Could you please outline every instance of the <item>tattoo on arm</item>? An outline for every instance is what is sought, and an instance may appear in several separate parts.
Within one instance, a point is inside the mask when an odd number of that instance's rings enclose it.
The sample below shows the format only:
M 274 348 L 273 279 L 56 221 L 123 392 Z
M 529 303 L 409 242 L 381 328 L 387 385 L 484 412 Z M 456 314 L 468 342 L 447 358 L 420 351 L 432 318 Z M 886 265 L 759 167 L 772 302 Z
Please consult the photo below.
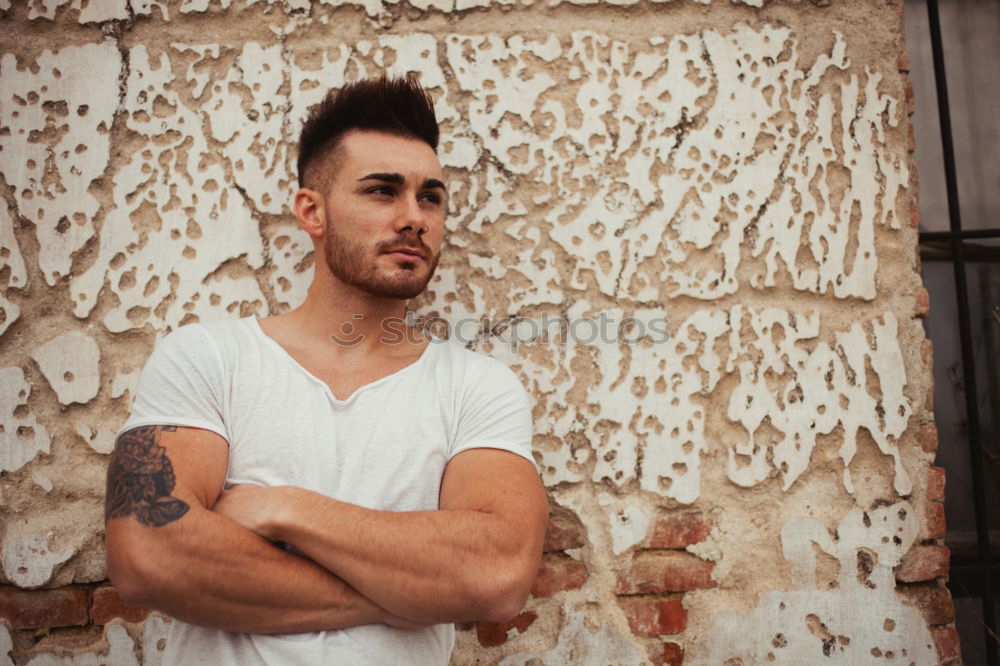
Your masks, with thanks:
M 108 467 L 105 520 L 133 515 L 140 524 L 151 527 L 163 526 L 180 518 L 188 512 L 190 506 L 171 495 L 177 481 L 165 448 L 157 444 L 159 431 L 176 432 L 177 426 L 150 425 L 134 428 L 121 435 L 117 441 Z

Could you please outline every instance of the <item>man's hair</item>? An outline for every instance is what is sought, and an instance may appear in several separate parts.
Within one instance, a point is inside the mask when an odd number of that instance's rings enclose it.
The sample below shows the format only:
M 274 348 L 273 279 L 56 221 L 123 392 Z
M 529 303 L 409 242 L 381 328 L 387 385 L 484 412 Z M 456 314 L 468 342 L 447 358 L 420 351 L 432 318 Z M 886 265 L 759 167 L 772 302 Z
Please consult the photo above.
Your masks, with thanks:
M 306 187 L 306 183 L 324 184 L 327 179 L 317 171 L 325 165 L 330 169 L 335 168 L 330 159 L 337 149 L 344 135 L 351 130 L 376 130 L 399 136 L 422 140 L 436 150 L 440 135 L 431 98 L 414 76 L 389 78 L 384 75 L 378 78 L 363 79 L 347 84 L 338 90 L 331 90 L 321 102 L 312 107 L 300 134 L 297 168 L 300 187 Z

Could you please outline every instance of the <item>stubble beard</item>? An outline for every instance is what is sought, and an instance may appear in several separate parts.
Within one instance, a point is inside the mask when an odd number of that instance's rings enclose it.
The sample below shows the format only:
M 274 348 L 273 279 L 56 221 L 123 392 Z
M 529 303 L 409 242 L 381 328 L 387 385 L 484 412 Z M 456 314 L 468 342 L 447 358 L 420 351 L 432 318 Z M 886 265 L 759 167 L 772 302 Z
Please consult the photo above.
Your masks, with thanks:
M 439 255 L 434 255 L 430 262 L 430 269 L 424 277 L 403 266 L 391 273 L 381 272 L 374 265 L 385 250 L 403 246 L 418 246 L 427 258 L 432 256 L 431 250 L 421 239 L 403 234 L 379 243 L 373 249 L 367 249 L 362 243 L 344 238 L 328 225 L 324 238 L 324 253 L 327 264 L 332 274 L 340 281 L 376 297 L 403 300 L 414 298 L 425 290 L 437 267 Z M 420 262 L 414 261 L 413 268 Z

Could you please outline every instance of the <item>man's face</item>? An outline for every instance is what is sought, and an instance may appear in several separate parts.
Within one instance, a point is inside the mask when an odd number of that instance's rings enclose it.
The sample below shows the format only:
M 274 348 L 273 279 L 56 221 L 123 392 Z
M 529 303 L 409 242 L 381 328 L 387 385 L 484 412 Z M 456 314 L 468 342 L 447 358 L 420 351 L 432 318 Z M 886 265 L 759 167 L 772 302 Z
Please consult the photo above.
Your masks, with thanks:
M 443 235 L 446 197 L 441 167 L 432 148 L 423 141 L 374 131 L 354 130 L 344 136 L 337 151 L 336 167 L 324 196 L 326 224 L 323 246 L 326 262 L 336 279 L 379 298 L 409 299 L 423 292 L 437 265 Z

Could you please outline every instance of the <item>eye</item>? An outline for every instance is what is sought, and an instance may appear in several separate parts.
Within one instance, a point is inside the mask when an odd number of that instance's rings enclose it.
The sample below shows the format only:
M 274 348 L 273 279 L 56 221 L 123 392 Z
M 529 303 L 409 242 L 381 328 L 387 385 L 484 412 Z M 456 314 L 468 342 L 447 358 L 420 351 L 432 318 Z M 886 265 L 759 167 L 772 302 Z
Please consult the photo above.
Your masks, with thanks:
M 429 191 L 431 192 L 426 192 L 420 195 L 420 200 L 429 203 L 433 205 L 441 205 L 443 201 L 443 196 L 439 193 L 435 191 Z
M 389 185 L 378 185 L 369 188 L 365 191 L 369 194 L 392 196 L 394 193 L 394 189 Z

